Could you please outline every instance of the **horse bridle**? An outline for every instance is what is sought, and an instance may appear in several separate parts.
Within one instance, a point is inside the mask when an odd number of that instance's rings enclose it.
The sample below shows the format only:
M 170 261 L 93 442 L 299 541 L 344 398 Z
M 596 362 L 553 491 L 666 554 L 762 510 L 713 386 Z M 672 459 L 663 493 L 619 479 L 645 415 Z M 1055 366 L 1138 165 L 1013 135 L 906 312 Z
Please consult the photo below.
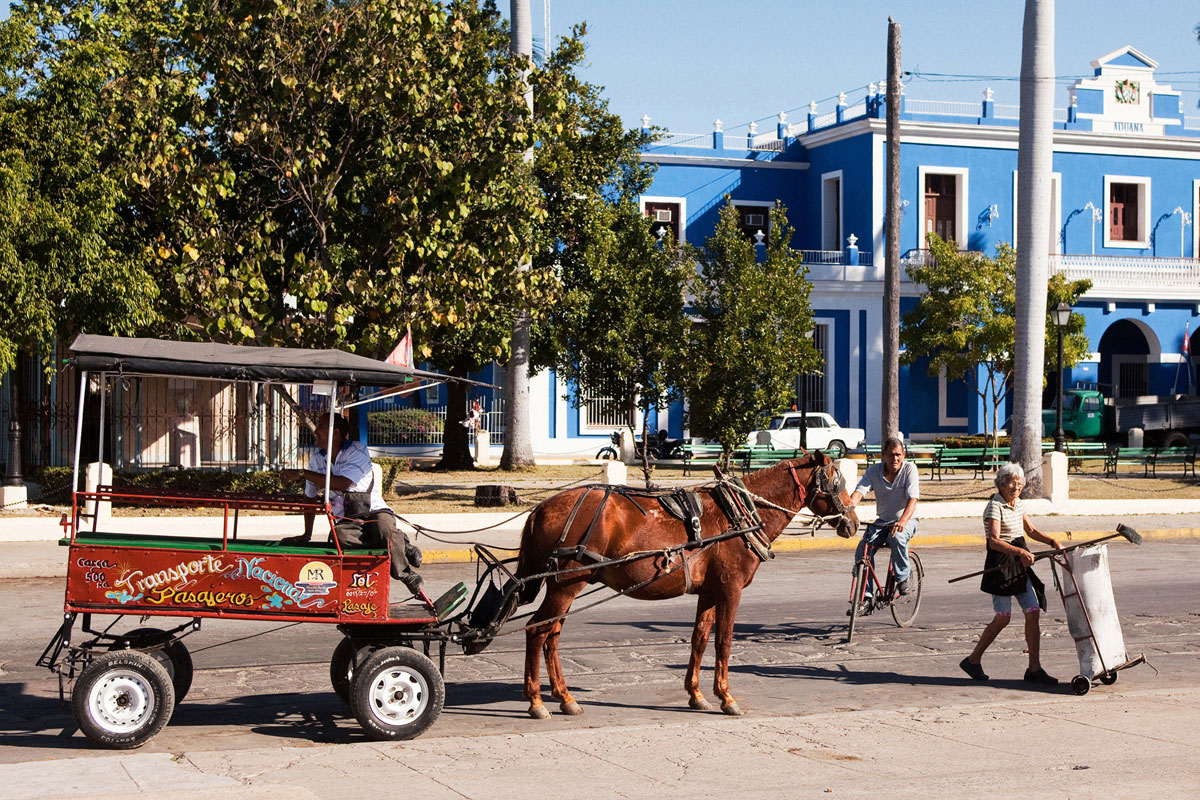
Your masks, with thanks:
M 828 524 L 832 521 L 840 521 L 848 518 L 850 509 L 841 498 L 841 493 L 845 487 L 844 478 L 841 472 L 831 462 L 827 465 L 821 464 L 814 467 L 815 476 L 813 497 L 827 497 L 837 513 L 823 516 L 814 514 L 815 525 Z M 803 506 L 808 504 L 805 502 L 807 491 L 799 478 L 794 464 L 789 463 L 789 470 Z M 833 478 L 827 472 L 825 466 L 833 468 Z

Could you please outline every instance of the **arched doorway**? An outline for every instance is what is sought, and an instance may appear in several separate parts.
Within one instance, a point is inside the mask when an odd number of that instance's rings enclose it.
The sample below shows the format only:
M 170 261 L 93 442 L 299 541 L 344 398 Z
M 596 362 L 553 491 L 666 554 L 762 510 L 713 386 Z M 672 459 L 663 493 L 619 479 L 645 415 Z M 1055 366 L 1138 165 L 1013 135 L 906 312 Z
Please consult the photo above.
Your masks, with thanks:
M 1138 320 L 1124 319 L 1113 322 L 1101 337 L 1098 348 L 1100 355 L 1098 379 L 1105 396 L 1128 397 L 1150 394 L 1152 383 L 1152 367 L 1159 364 L 1161 349 L 1157 336 L 1147 325 Z

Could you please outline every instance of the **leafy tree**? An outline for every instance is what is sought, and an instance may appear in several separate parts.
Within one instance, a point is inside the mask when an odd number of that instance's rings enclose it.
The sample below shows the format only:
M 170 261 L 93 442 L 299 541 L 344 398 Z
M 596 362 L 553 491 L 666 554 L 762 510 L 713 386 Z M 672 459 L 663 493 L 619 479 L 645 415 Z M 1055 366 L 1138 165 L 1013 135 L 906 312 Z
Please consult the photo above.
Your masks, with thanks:
M 55 340 L 69 340 L 78 332 L 130 333 L 154 322 L 157 288 L 149 273 L 144 252 L 129 242 L 121 214 L 128 198 L 124 167 L 110 131 L 119 114 L 110 101 L 111 86 L 129 72 L 133 61 L 122 40 L 107 35 L 115 24 L 136 14 L 135 3 L 116 3 L 110 8 L 89 6 L 62 10 L 51 4 L 33 3 L 12 6 L 10 18 L 0 23 L 0 313 L 7 323 L 0 330 L 0 374 L 14 368 L 20 354 L 50 363 Z M 21 382 L 13 379 L 11 389 L 17 393 Z M 21 409 L 22 399 L 14 396 L 14 405 Z
M 649 411 L 665 406 L 679 395 L 690 323 L 685 311 L 685 292 L 694 273 L 692 264 L 672 241 L 658 241 L 632 198 L 628 198 L 590 210 L 587 218 L 591 224 L 560 261 L 566 295 L 551 323 L 559 375 L 577 387 L 576 405 L 588 396 L 612 396 L 631 417 L 635 407 L 643 411 L 643 443 L 649 440 Z M 647 451 L 644 447 L 641 454 L 646 484 L 651 483 Z
M 932 257 L 926 264 L 912 264 L 907 269 L 912 280 L 925 286 L 925 291 L 914 308 L 903 315 L 901 337 L 905 350 L 903 362 L 910 365 L 923 356 L 929 358 L 928 374 L 935 377 L 944 366 L 948 379 L 965 379 L 980 398 L 992 405 L 992 421 L 984 420 L 984 434 L 991 434 L 994 447 L 998 436 L 1000 406 L 1007 396 L 1013 372 L 1016 299 L 1016 255 L 1013 248 L 1001 242 L 993 258 L 978 252 L 963 252 L 931 233 L 926 236 Z M 1083 315 L 1072 313 L 1064 338 L 1064 365 L 1074 365 L 1090 352 Z M 1059 273 L 1049 278 L 1047 309 L 1052 309 L 1060 302 L 1073 303 L 1092 286 L 1090 280 L 1068 281 Z M 1057 359 L 1057 332 L 1046 314 L 1047 358 Z M 986 378 L 981 382 L 975 378 L 981 368 Z
M 690 405 L 690 426 L 693 432 L 723 444 L 726 466 L 734 448 L 743 445 L 752 430 L 762 425 L 771 413 L 785 405 L 792 395 L 797 374 L 819 371 L 819 356 L 806 334 L 812 329 L 812 313 L 809 301 L 810 287 L 800 253 L 789 247 L 793 232 L 781 203 L 771 209 L 765 259 L 758 260 L 756 248 L 740 229 L 736 208 L 727 200 L 713 235 L 701 249 L 688 248 L 700 267 L 694 283 L 694 311 L 701 321 L 693 327 L 686 384 Z

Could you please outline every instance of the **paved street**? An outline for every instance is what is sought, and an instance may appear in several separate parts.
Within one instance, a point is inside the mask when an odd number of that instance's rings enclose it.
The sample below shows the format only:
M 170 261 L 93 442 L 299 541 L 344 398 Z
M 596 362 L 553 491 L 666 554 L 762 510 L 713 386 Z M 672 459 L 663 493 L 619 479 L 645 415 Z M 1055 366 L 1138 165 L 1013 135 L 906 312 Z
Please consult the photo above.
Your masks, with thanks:
M 1028 753 L 1022 737 L 1041 739 L 1038 757 L 1068 769 L 1079 759 L 1096 762 L 1082 741 L 1121 758 L 1196 755 L 1196 744 L 1169 731 L 1200 720 L 1200 577 L 1178 565 L 1196 563 L 1200 541 L 1184 539 L 1110 548 L 1117 600 L 1130 653 L 1145 653 L 1150 664 L 1122 672 L 1118 683 L 1076 698 L 1063 685 L 1051 693 L 1029 688 L 1019 680 L 1024 664 L 1019 624 L 1005 631 L 984 662 L 994 680 L 978 685 L 962 675 L 957 665 L 991 612 L 974 579 L 950 585 L 945 580 L 978 568 L 979 549 L 936 547 L 923 551 L 927 574 L 924 600 L 916 626 L 900 630 L 886 614 L 864 619 L 852 645 L 843 643 L 850 556 L 844 551 L 789 552 L 762 567 L 741 606 L 730 681 L 748 717 L 738 720 L 687 710 L 682 685 L 694 599 L 646 603 L 620 599 L 571 619 L 563 639 L 564 668 L 586 714 L 537 722 L 527 718 L 520 688 L 522 636 L 503 637 L 482 655 L 448 659 L 446 710 L 432 729 L 417 742 L 389 745 L 370 743 L 329 688 L 327 662 L 338 636 L 332 626 L 210 621 L 187 641 L 198 669 L 193 689 L 163 732 L 125 761 L 186 754 L 187 781 L 234 775 L 250 786 L 278 781 L 314 790 L 362 759 L 398 759 L 433 785 L 444 779 L 455 789 L 445 796 L 501 796 L 474 782 L 489 764 L 571 741 L 570 750 L 607 763 L 596 750 L 643 741 L 673 768 L 655 776 L 662 797 L 682 789 L 680 760 L 729 749 L 729 739 L 777 748 L 777 734 L 813 749 L 794 772 L 843 791 L 871 786 L 854 777 L 863 765 L 888 760 L 883 751 L 923 751 L 940 730 L 954 731 L 947 742 L 974 742 L 997 736 L 1006 754 Z M 64 758 L 104 773 L 117 755 L 90 747 L 58 704 L 56 680 L 32 665 L 56 626 L 63 585 L 55 579 L 0 580 L 0 608 L 6 621 L 0 725 L 0 777 L 8 786 L 37 785 L 33 764 Z M 1045 626 L 1044 663 L 1051 673 L 1068 680 L 1078 669 L 1059 600 L 1053 597 Z M 435 590 L 475 574 L 469 564 L 432 565 L 423 570 Z M 1134 718 L 1147 741 L 1131 752 L 1121 733 Z M 128 790 L 120 776 L 80 792 L 102 794 Z M 1099 727 L 1078 734 L 1051 730 L 1085 724 L 1096 712 L 1104 717 Z M 1182 778 L 1177 771 L 1159 773 L 1165 787 Z M 330 773 L 311 777 L 313 757 Z M 1005 786 L 1032 788 L 1011 775 Z M 616 786 L 598 796 L 623 796 Z M 1063 788 L 1080 778 L 1064 774 Z

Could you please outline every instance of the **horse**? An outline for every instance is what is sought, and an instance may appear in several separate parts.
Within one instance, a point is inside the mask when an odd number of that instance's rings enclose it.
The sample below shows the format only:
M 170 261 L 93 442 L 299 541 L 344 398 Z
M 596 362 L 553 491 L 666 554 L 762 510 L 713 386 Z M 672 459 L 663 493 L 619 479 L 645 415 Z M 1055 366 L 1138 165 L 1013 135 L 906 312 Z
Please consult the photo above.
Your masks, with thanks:
M 544 501 L 532 512 L 523 529 L 517 565 L 518 600 L 522 605 L 533 601 L 545 583 L 547 595 L 527 624 L 524 693 L 530 704 L 528 712 L 536 720 L 550 717 L 541 697 L 540 656 L 543 651 L 553 697 L 568 716 L 583 713 L 568 689 L 557 649 L 564 619 L 574 600 L 588 583 L 599 582 L 637 599 L 656 600 L 696 593 L 698 602 L 684 686 L 692 709 L 712 710 L 699 687 L 699 668 L 715 622 L 716 631 L 714 691 L 727 715 L 742 713 L 729 689 L 728 666 L 735 618 L 743 589 L 750 584 L 762 559 L 746 536 L 738 535 L 714 496 L 720 484 L 698 487 L 700 507 L 698 535 L 690 536 L 684 522 L 667 514 L 652 497 L 634 492 L 612 492 L 613 487 L 591 486 L 567 490 Z M 819 516 L 836 519 L 837 534 L 847 538 L 855 534 L 859 521 L 851 507 L 840 472 L 827 455 L 815 450 L 798 459 L 787 460 L 749 475 L 743 483 L 761 518 L 763 540 L 774 541 L 803 505 Z

